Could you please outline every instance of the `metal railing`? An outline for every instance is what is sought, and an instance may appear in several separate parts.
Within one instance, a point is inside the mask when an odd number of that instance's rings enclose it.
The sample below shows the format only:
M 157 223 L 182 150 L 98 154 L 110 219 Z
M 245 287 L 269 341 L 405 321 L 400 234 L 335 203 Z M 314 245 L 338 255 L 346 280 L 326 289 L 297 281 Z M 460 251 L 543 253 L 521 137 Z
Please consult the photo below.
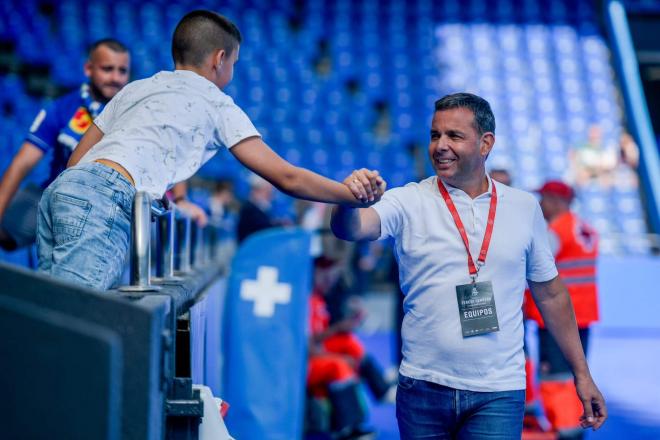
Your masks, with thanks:
M 0 376 L 0 389 L 16 378 L 25 386 L 24 392 L 9 396 L 8 405 L 19 408 L 37 408 L 38 413 L 48 414 L 32 432 L 43 438 L 118 438 L 144 439 L 163 438 L 170 440 L 199 438 L 199 427 L 204 415 L 204 403 L 199 390 L 193 387 L 193 381 L 221 383 L 218 367 L 222 363 L 220 347 L 206 351 L 206 341 L 218 336 L 222 324 L 226 266 L 222 262 L 227 255 L 223 249 L 220 230 L 214 226 L 199 228 L 182 211 L 151 199 L 145 192 L 135 195 L 131 225 L 130 261 L 130 285 L 117 290 L 111 289 L 102 294 L 97 290 L 58 281 L 49 276 L 0 264 L 0 325 L 5 333 L 11 328 L 16 338 L 0 338 L 0 352 L 12 354 L 0 363 L 8 373 Z M 3 433 L 14 439 L 24 435 L 32 413 L 25 411 L 3 426 Z M 57 350 L 42 350 L 44 329 L 58 339 Z M 89 395 L 89 389 L 99 390 L 92 402 L 74 414 L 66 409 L 75 407 Z M 91 367 L 105 374 L 84 375 Z M 45 361 L 49 366 L 47 374 L 37 368 Z M 88 423 L 76 423 L 78 413 L 82 413 Z M 65 394 L 61 392 L 61 383 L 68 384 Z M 31 396 L 40 395 L 37 403 Z
M 165 388 L 164 413 L 165 423 L 165 438 L 170 439 L 184 438 L 189 439 L 197 438 L 199 424 L 204 412 L 199 390 L 193 390 L 192 368 L 194 356 L 198 363 L 206 355 L 202 352 L 193 353 L 191 322 L 191 310 L 219 277 L 223 269 L 217 258 L 220 254 L 218 242 L 220 235 L 216 227 L 211 225 L 201 228 L 184 212 L 164 200 L 152 200 L 147 192 L 138 192 L 134 198 L 131 228 L 130 257 L 130 276 L 129 285 L 118 288 L 123 295 L 137 301 L 155 301 L 159 298 L 169 298 L 168 329 L 162 336 L 164 350 L 162 371 Z M 152 277 L 152 247 L 154 252 L 155 277 Z M 211 316 L 219 317 L 211 310 L 204 314 L 206 319 Z M 150 291 L 156 295 L 147 295 Z
M 182 283 L 183 275 L 189 274 L 196 268 L 202 267 L 211 261 L 217 248 L 218 233 L 213 226 L 200 227 L 183 211 L 161 200 L 153 201 L 147 192 L 138 192 L 134 198 L 131 228 L 130 255 L 130 272 L 129 285 L 119 287 L 118 291 L 141 294 L 142 292 L 159 291 L 162 285 Z M 152 225 L 155 221 L 155 277 L 152 277 L 151 263 L 152 237 Z

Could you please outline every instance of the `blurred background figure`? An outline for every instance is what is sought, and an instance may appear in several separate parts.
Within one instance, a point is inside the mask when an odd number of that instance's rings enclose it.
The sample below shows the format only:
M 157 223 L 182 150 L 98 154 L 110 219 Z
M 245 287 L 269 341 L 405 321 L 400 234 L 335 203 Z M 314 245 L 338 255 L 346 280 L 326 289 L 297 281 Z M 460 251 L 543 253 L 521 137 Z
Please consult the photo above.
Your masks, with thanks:
M 619 145 L 620 147 L 620 158 L 621 162 L 629 167 L 633 170 L 637 170 L 639 164 L 640 156 L 639 149 L 633 137 L 627 132 L 623 132 L 620 137 Z
M 489 173 L 490 177 L 496 181 L 508 186 L 512 186 L 512 179 L 510 174 L 508 170 L 503 168 L 492 168 Z
M 209 223 L 217 228 L 218 236 L 218 247 L 216 254 L 219 259 L 221 264 L 229 265 L 235 253 L 237 245 L 236 240 L 238 217 L 240 209 L 240 203 L 236 198 L 234 191 L 234 185 L 231 180 L 223 179 L 211 184 L 212 188 L 206 197 L 208 197 Z
M 235 196 L 233 182 L 229 180 L 220 180 L 214 183 L 212 192 L 209 197 L 208 203 L 210 214 L 209 219 L 210 223 L 216 225 L 229 234 L 235 233 L 236 223 L 236 219 L 240 206 Z
M 361 303 L 356 297 L 346 297 L 341 277 L 343 269 L 336 261 L 324 256 L 315 258 L 314 269 L 314 288 L 310 297 L 310 310 L 311 328 L 308 375 L 308 390 L 312 397 L 318 398 L 327 395 L 330 401 L 331 425 L 333 431 L 342 431 L 349 422 L 342 419 L 351 419 L 357 427 L 366 420 L 364 403 L 355 404 L 360 401 L 358 381 L 363 381 L 377 401 L 394 403 L 396 387 L 386 379 L 383 370 L 376 360 L 370 355 L 355 333 L 365 316 L 365 312 Z M 337 295 L 344 300 L 343 311 L 339 317 L 332 315 L 325 301 Z M 344 438 L 361 438 L 362 431 L 357 431 Z
M 573 189 L 562 181 L 548 181 L 538 191 L 543 215 L 548 222 L 552 249 L 554 253 L 559 274 L 567 287 L 572 301 L 583 349 L 586 355 L 589 345 L 590 328 L 599 320 L 598 298 L 596 282 L 596 264 L 598 256 L 598 237 L 596 231 L 571 211 L 571 204 L 575 196 Z M 581 402 L 577 399 L 570 367 L 546 327 L 529 291 L 527 291 L 525 301 L 525 316 L 529 319 L 535 321 L 538 327 L 539 363 L 539 394 L 545 414 L 551 425 L 553 431 L 557 433 L 560 439 L 581 439 L 583 434 L 579 422 L 582 411 Z M 530 394 L 537 395 L 532 390 Z
M 615 172 L 614 181 L 616 186 L 623 188 L 628 188 L 634 191 L 638 191 L 639 187 L 639 181 L 638 172 L 640 160 L 640 155 L 639 148 L 633 137 L 628 132 L 623 131 L 619 140 L 619 160 Z
M 587 140 L 572 150 L 570 158 L 572 163 L 572 171 L 576 185 L 582 187 L 595 183 L 605 188 L 610 188 L 613 183 L 613 174 L 618 162 L 618 149 L 616 143 L 604 138 L 602 129 L 597 125 L 593 125 L 589 128 Z
M 96 116 L 100 114 L 106 104 L 128 83 L 130 74 L 130 57 L 128 48 L 115 39 L 104 39 L 95 42 L 89 47 L 87 59 L 83 66 L 84 75 L 88 80 L 77 89 L 55 100 L 40 110 L 33 122 L 23 143 L 6 170 L 0 182 L 0 246 L 7 251 L 33 244 L 36 238 L 37 207 L 43 191 L 65 168 L 71 153 Z M 48 172 L 38 176 L 39 185 L 30 184 L 23 188 L 19 188 L 24 179 L 45 156 L 50 160 Z
M 274 196 L 274 189 L 273 185 L 256 174 L 252 174 L 249 178 L 250 191 L 247 199 L 243 202 L 238 216 L 237 235 L 237 239 L 239 243 L 252 234 L 258 231 L 280 225 L 271 216 L 271 209 Z
M 326 224 L 326 218 L 328 217 L 329 205 L 321 203 L 301 200 L 296 202 L 296 212 L 297 224 L 306 230 L 312 232 L 313 236 L 312 235 L 311 255 L 315 257 L 320 256 L 323 252 L 323 237 L 328 235 L 329 230 Z

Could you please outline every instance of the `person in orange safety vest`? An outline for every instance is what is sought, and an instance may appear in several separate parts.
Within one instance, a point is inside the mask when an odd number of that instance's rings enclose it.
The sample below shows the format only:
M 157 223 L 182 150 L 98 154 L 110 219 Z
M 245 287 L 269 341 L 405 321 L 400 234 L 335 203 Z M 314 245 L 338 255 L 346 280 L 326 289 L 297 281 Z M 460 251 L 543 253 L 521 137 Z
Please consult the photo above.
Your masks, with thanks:
M 599 319 L 596 279 L 596 261 L 598 253 L 598 237 L 596 231 L 571 211 L 570 207 L 575 194 L 570 186 L 560 181 L 548 181 L 538 191 L 541 197 L 541 207 L 550 229 L 551 246 L 554 252 L 559 275 L 567 287 L 572 301 L 583 349 L 587 352 L 590 326 Z M 582 435 L 579 418 L 582 413 L 582 405 L 576 396 L 571 371 L 559 348 L 547 329 L 529 291 L 527 291 L 524 306 L 525 317 L 538 323 L 539 361 L 539 393 L 545 415 L 560 439 L 581 439 Z M 535 390 L 528 390 L 532 396 Z
M 363 427 L 366 416 L 366 405 L 359 383 L 363 379 L 376 398 L 383 399 L 392 387 L 384 380 L 382 371 L 373 358 L 366 353 L 362 343 L 353 332 L 362 319 L 362 312 L 357 310 L 349 316 L 336 322 L 332 322 L 325 298 L 339 282 L 342 268 L 335 260 L 322 256 L 315 259 L 314 286 L 309 302 L 310 308 L 310 331 L 307 383 L 307 391 L 313 399 L 326 398 L 330 401 L 331 414 L 330 429 L 336 439 L 369 439 L 375 433 Z

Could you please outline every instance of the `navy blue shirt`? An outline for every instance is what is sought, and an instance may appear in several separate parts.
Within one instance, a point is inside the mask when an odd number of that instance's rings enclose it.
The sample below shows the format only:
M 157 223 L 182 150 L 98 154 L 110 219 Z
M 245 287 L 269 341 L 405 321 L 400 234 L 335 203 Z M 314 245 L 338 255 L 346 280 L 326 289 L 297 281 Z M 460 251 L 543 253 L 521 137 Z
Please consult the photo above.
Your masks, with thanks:
M 49 176 L 42 184 L 43 188 L 47 187 L 66 167 L 67 162 L 71 154 L 86 131 L 91 125 L 94 119 L 102 111 L 104 104 L 94 100 L 90 93 L 88 84 L 83 84 L 80 88 L 53 101 L 41 110 L 36 117 L 25 140 L 36 146 L 46 154 L 52 152 L 52 160 L 50 164 Z

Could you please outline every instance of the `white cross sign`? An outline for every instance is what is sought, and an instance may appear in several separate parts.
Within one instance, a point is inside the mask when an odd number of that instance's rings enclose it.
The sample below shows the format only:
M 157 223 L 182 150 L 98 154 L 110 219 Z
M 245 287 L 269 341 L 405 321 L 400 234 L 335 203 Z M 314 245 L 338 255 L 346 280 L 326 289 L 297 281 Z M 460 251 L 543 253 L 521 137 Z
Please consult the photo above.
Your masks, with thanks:
M 291 284 L 277 282 L 279 272 L 277 268 L 268 266 L 260 266 L 257 271 L 257 280 L 245 280 L 241 282 L 240 293 L 241 299 L 248 301 L 254 301 L 253 312 L 255 316 L 262 317 L 273 317 L 275 309 L 275 304 L 286 304 L 290 302 L 291 298 Z

